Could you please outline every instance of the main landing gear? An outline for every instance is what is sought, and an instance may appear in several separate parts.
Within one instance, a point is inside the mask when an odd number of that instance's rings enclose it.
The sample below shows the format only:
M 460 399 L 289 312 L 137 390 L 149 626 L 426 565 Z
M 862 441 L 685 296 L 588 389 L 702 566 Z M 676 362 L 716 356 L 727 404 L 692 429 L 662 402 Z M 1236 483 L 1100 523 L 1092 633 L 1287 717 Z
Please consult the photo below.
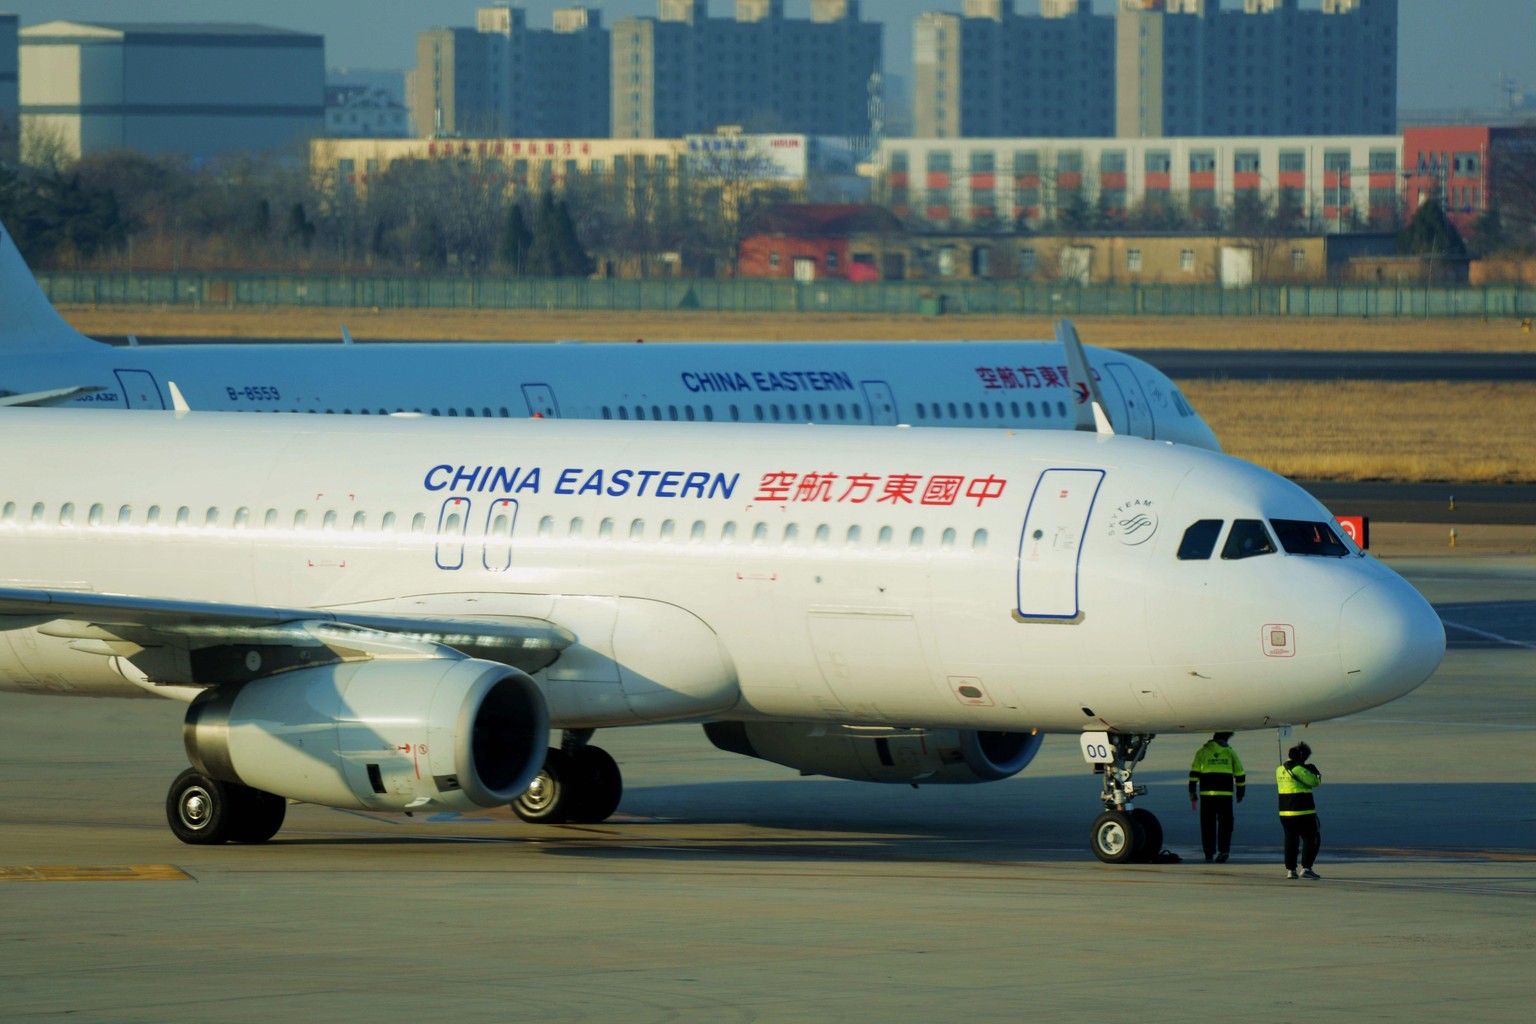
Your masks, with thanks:
M 1148 734 L 1089 733 L 1082 736 L 1083 755 L 1105 779 L 1101 796 L 1105 809 L 1094 821 L 1090 833 L 1090 847 L 1098 859 L 1106 863 L 1150 862 L 1162 848 L 1163 832 L 1160 822 L 1150 811 L 1133 807 L 1133 798 L 1147 793 L 1147 787 L 1133 784 L 1132 777 L 1135 765 L 1144 758 L 1153 736 Z
M 616 810 L 622 795 L 622 775 L 613 758 L 601 748 L 589 745 L 594 729 L 564 730 L 561 746 L 549 748 L 543 767 L 526 792 L 512 804 L 513 811 L 522 820 L 533 823 L 596 823 L 607 819 Z
M 265 843 L 279 831 L 285 818 L 287 802 L 284 798 L 240 784 L 213 779 L 192 768 L 187 768 L 173 781 L 166 799 L 166 814 L 172 832 L 182 842 L 192 845 L 216 845 L 228 842 Z

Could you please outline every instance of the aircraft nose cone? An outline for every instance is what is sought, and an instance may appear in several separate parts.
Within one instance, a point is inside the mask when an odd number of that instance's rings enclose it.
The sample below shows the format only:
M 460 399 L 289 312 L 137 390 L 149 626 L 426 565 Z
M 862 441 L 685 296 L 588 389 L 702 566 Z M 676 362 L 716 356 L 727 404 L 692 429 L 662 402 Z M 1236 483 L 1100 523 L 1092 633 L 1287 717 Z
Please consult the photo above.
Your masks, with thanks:
M 1429 678 L 1439 666 L 1445 653 L 1445 634 L 1443 624 L 1429 603 L 1406 581 L 1396 576 L 1373 582 L 1347 599 L 1341 609 L 1341 658 L 1346 681 L 1363 708 L 1378 705 L 1407 694 Z

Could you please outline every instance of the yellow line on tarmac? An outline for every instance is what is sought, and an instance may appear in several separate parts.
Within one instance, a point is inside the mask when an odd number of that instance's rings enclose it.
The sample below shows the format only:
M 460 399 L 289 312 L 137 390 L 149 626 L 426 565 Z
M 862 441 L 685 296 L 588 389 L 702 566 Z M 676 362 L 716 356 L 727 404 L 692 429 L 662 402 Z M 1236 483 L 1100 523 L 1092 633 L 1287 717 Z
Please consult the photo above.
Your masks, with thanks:
M 141 865 L 31 866 L 0 866 L 0 882 L 29 881 L 149 881 L 190 880 L 191 876 L 171 865 L 161 864 Z

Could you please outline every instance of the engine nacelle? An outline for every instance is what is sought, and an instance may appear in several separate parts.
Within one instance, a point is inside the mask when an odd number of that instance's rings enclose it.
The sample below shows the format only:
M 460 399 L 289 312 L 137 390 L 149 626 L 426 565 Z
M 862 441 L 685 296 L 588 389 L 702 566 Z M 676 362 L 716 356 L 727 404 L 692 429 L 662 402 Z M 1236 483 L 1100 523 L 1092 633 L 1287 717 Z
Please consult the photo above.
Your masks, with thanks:
M 803 723 L 754 722 L 707 722 L 704 732 L 719 749 L 784 765 L 807 775 L 825 775 L 855 781 L 914 784 L 970 784 L 1001 780 L 1017 774 L 1031 762 L 1044 739 L 1041 734 L 960 730 L 889 729 Z
M 206 775 L 294 799 L 328 806 L 378 810 L 449 809 L 464 811 L 510 803 L 524 792 L 542 767 L 548 742 L 549 716 L 543 695 L 527 674 L 499 663 L 467 658 L 426 658 L 401 661 L 374 661 L 323 666 L 209 690 L 192 701 L 185 720 L 184 741 L 191 763 Z

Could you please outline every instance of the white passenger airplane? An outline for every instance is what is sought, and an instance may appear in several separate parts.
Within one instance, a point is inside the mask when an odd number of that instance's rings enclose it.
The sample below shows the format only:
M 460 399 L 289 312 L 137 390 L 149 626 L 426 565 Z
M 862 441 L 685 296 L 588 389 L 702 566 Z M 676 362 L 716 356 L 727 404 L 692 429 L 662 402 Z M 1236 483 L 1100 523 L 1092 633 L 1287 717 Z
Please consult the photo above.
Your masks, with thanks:
M 1068 431 L 947 430 L 561 421 L 100 412 L 0 409 L 0 689 L 42 694 L 167 697 L 189 702 L 184 735 L 190 763 L 166 799 L 170 828 L 184 843 L 264 842 L 280 829 L 287 800 L 384 811 L 463 809 L 511 803 L 529 820 L 603 820 L 621 799 L 619 769 L 589 738 L 599 728 L 698 720 L 718 747 L 815 773 L 891 783 L 972 783 L 1008 778 L 1029 765 L 1045 733 L 1073 734 L 1104 774 L 1103 808 L 1090 833 L 1093 852 L 1110 863 L 1150 856 L 1161 846 L 1157 819 L 1134 805 L 1133 771 L 1154 733 L 1272 728 L 1357 712 L 1408 693 L 1442 660 L 1445 634 L 1433 609 L 1400 577 L 1338 536 L 1327 510 L 1298 487 L 1258 467 L 1190 446 Z M 563 730 L 559 746 L 545 753 L 548 728 Z
M 487 417 L 927 425 L 1095 430 L 1092 389 L 1117 432 L 1221 450 L 1216 437 L 1170 379 L 1143 361 L 1116 351 L 1083 347 L 1069 323 L 1058 325 L 1058 341 L 932 342 L 607 344 L 220 344 L 112 347 L 83 337 L 57 315 L 8 236 L 0 227 L 0 405 L 62 405 L 85 408 L 171 408 L 168 382 L 174 380 L 190 407 L 206 411 L 285 411 L 366 414 L 407 411 L 452 417 Z

